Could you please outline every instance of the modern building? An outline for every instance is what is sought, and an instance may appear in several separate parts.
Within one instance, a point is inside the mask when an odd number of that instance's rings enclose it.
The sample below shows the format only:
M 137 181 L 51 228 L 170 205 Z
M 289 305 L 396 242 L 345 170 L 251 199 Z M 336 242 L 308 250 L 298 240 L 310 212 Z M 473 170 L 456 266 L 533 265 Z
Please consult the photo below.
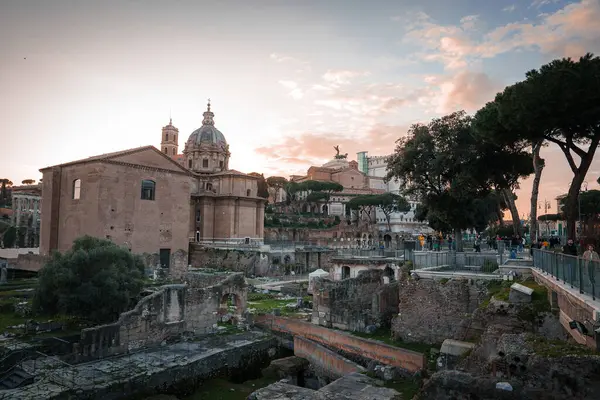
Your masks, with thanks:
M 370 184 L 371 189 L 379 190 L 396 194 L 400 194 L 400 187 L 399 182 L 392 180 L 386 183 L 384 179 L 387 174 L 387 163 L 389 156 L 375 156 L 369 157 L 367 152 L 360 152 L 357 157 L 365 157 L 367 165 L 367 174 Z M 392 213 L 390 217 L 390 222 L 391 232 L 415 235 L 432 231 L 426 222 L 417 221 L 415 218 L 415 213 L 418 202 L 413 199 L 408 199 L 412 209 L 406 213 L 402 212 Z M 381 210 L 377 210 L 376 216 L 378 227 L 380 231 L 388 231 L 387 219 Z
M 151 145 L 92 157 L 41 169 L 43 176 L 43 192 L 40 254 L 47 254 L 53 250 L 66 251 L 77 237 L 87 235 L 109 239 L 116 243 L 127 247 L 133 252 L 146 254 L 150 262 L 171 269 L 171 275 L 180 276 L 188 265 L 189 243 L 262 243 L 264 224 L 264 199 L 257 196 L 257 178 L 228 168 L 230 155 L 229 147 L 223 134 L 215 127 L 214 116 L 209 103 L 200 128 L 193 131 L 187 140 L 182 155 L 178 150 L 178 129 L 170 123 L 162 129 L 161 151 Z

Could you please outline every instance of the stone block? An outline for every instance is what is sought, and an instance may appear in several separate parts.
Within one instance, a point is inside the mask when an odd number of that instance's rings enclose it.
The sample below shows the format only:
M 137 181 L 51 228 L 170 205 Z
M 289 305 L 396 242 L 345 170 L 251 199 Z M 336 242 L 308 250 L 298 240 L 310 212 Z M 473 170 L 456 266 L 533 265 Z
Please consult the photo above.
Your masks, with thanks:
M 533 289 L 525 286 L 518 283 L 513 283 L 515 284 L 511 285 L 509 296 L 509 303 L 530 303 L 532 299 Z
M 452 356 L 458 357 L 463 355 L 470 351 L 475 347 L 474 343 L 465 342 L 451 339 L 445 339 L 440 349 L 440 353 Z

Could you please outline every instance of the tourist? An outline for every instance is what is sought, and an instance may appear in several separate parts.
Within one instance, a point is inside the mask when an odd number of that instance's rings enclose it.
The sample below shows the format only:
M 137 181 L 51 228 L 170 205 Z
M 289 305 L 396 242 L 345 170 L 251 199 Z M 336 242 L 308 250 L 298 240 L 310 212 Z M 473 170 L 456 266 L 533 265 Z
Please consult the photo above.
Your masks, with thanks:
M 448 249 L 451 250 L 453 249 L 453 239 L 451 235 L 449 235 L 447 240 L 448 242 Z
M 589 243 L 587 250 L 583 254 L 582 258 L 587 265 L 588 269 L 588 276 L 591 283 L 594 284 L 595 282 L 595 270 L 597 266 L 600 266 L 600 257 L 594 249 L 594 245 Z
M 565 265 L 568 279 L 571 284 L 573 283 L 574 276 L 577 260 L 577 253 L 578 255 L 577 247 L 572 239 L 568 239 L 567 244 L 563 248 L 563 254 L 569 256 L 565 258 Z
M 481 239 L 479 235 L 477 235 L 475 239 L 474 248 L 475 248 L 475 252 L 481 252 Z

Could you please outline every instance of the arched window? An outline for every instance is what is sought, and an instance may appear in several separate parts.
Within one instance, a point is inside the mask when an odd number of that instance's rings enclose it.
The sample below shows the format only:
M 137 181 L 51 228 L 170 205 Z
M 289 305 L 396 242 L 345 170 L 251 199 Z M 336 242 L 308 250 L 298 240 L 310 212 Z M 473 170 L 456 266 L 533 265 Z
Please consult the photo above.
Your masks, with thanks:
M 189 159 L 188 162 L 188 168 L 191 169 L 192 167 L 192 159 Z
M 164 149 L 164 153 L 167 154 L 168 154 L 168 151 L 166 147 Z
M 72 188 L 72 199 L 76 199 L 74 200 L 80 199 L 81 189 L 81 179 L 76 179 L 73 181 Z
M 151 180 L 142 180 L 141 189 L 141 199 L 144 200 L 155 200 L 155 182 Z
M 172 153 L 174 155 L 176 155 L 176 150 L 177 149 L 173 148 Z
M 168 138 L 168 133 L 166 133 L 165 136 L 165 141 L 166 141 L 170 140 Z
M 247 196 L 250 196 L 251 194 L 251 190 L 249 189 L 247 189 Z

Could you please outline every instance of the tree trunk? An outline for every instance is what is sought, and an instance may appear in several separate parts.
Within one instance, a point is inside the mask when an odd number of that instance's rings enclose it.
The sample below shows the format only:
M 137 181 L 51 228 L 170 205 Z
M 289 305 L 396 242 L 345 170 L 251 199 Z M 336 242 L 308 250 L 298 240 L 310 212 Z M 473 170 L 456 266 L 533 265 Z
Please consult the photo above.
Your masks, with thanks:
M 530 204 L 531 208 L 530 213 L 530 238 L 531 242 L 537 240 L 538 227 L 537 222 L 537 206 L 539 190 L 539 187 L 544 166 L 544 160 L 539 157 L 543 141 L 532 144 L 532 150 L 534 173 L 534 179 L 532 185 L 531 200 Z
M 456 247 L 456 251 L 458 252 L 462 252 L 464 251 L 463 244 L 462 233 L 462 229 L 458 228 L 454 228 L 454 244 Z
M 514 199 L 514 195 L 510 189 L 502 189 L 502 193 L 505 199 L 506 204 L 508 205 L 509 210 L 511 214 L 513 225 L 513 233 L 516 235 L 520 234 L 521 228 L 520 218 Z
M 500 226 L 504 226 L 504 223 L 503 212 L 499 204 L 498 207 L 497 213 Z
M 576 226 L 579 219 L 579 198 L 581 186 L 584 180 L 589 164 L 585 172 L 581 174 L 580 169 L 574 176 L 570 186 L 566 201 L 563 209 L 566 218 L 567 228 L 567 239 L 576 239 Z

